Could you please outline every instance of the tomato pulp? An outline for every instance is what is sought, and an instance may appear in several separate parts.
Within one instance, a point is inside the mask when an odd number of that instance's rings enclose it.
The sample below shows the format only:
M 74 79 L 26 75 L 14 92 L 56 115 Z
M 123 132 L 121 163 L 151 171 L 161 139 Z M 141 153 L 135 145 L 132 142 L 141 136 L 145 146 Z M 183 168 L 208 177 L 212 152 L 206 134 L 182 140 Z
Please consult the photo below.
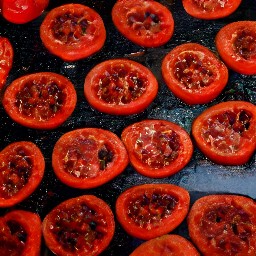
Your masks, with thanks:
M 65 122 L 72 113 L 75 108 L 77 100 L 76 91 L 73 84 L 68 79 L 61 75 L 50 72 L 41 72 L 23 76 L 13 81 L 7 88 L 4 94 L 3 103 L 5 110 L 14 121 L 26 127 L 37 129 L 53 129 Z
M 210 195 L 198 199 L 193 205 L 188 216 L 188 224 L 189 234 L 192 240 L 202 253 L 204 256 L 227 256 L 244 255 L 251 256 L 255 255 L 256 247 L 256 214 L 255 216 L 256 208 L 256 203 L 251 199 L 246 197 L 234 195 Z
M 225 87 L 228 81 L 228 69 L 208 48 L 196 43 L 187 43 L 178 46 L 168 53 L 163 60 L 162 65 L 162 75 L 168 87 L 173 93 L 175 95 L 187 104 L 204 104 L 209 102 L 217 97 Z
M 45 47 L 53 54 L 66 61 L 74 61 L 88 57 L 97 52 L 103 47 L 106 39 L 106 30 L 102 19 L 98 13 L 92 9 L 84 5 L 70 3 L 72 4 L 66 4 L 52 9 L 46 16 L 40 27 L 40 37 Z
M 185 167 L 192 157 L 193 147 L 189 134 L 180 126 L 171 122 L 163 120 L 144 120 L 130 125 L 124 129 L 121 135 L 121 138 L 127 149 L 130 161 L 134 168 L 141 174 L 153 178 L 161 178 L 173 175 Z
M 256 107 L 252 103 L 241 101 L 230 101 L 226 102 L 220 103 L 207 109 L 198 116 L 194 121 L 192 125 L 192 134 L 200 150 L 210 159 L 214 162 L 225 165 L 240 165 L 246 163 L 254 153 L 256 148 Z
M 98 128 L 83 128 L 81 129 L 73 130 L 61 136 L 54 147 L 52 157 L 52 163 L 55 174 L 62 182 L 69 186 L 77 188 L 85 189 L 97 187 L 111 180 L 124 171 L 124 170 L 128 164 L 128 156 L 124 145 L 117 135 L 109 131 Z
M 175 229 L 185 218 L 188 212 L 189 208 L 190 197 L 188 191 L 178 186 L 170 184 L 145 184 L 143 185 L 138 185 L 130 188 L 125 191 L 117 198 L 116 205 L 116 215 L 119 222 L 127 233 L 132 236 L 144 240 L 149 240 L 168 233 Z
M 96 66 L 87 74 L 84 85 L 84 90 L 85 96 L 91 106 L 102 112 L 115 115 L 127 115 L 141 112 L 147 108 L 157 95 L 158 89 L 158 83 L 152 72 L 144 66 L 134 61 L 126 59 L 114 59 L 112 60 L 108 60 L 101 63 Z
M 39 185 L 43 177 L 44 173 L 45 165 L 45 161 L 43 156 L 40 150 L 34 143 L 27 141 L 21 141 L 19 142 L 15 142 L 10 144 L 1 151 L 0 152 L 0 160 L 1 164 L 0 169 L 0 207 L 11 207 L 22 201 L 32 194 Z
M 118 0 L 115 4 L 112 10 L 112 20 L 116 27 L 123 35 L 134 43 L 144 47 L 157 47 L 162 45 L 168 42 L 171 38 L 173 34 L 174 30 L 174 21 L 171 13 L 168 8 L 156 1 L 150 0 Z
M 215 39 L 216 47 L 221 57 L 228 67 L 233 70 L 239 73 L 247 75 L 256 75 L 256 21 L 236 21 L 238 22 L 233 22 L 221 28 L 217 34 Z
M 56 206 L 51 212 L 47 214 L 43 221 L 42 228 L 44 237 L 46 244 L 51 251 L 57 255 L 62 256 L 71 255 L 90 256 L 98 255 L 106 249 L 113 238 L 115 227 L 114 216 L 108 204 L 101 199 L 92 195 L 84 195 L 79 197 L 69 199 Z

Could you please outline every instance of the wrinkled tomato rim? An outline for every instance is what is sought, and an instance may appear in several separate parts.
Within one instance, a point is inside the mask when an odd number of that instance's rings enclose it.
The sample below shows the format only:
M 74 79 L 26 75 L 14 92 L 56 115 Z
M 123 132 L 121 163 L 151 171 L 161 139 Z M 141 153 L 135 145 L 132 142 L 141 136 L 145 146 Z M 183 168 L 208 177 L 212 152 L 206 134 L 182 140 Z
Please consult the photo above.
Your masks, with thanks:
M 99 111 L 102 112 L 114 115 L 128 115 L 135 114 L 141 112 L 147 108 L 152 102 L 155 98 L 157 94 L 158 90 L 158 83 L 153 73 L 149 69 L 137 62 L 131 60 L 125 59 L 111 59 L 103 62 L 95 66 L 87 75 L 85 79 L 84 86 L 84 93 L 86 98 L 90 105 Z M 148 84 L 145 92 L 137 99 L 127 104 L 119 105 L 114 104 L 110 104 L 101 100 L 97 94 L 98 81 L 98 77 L 103 74 L 108 67 L 120 66 L 118 65 L 128 65 L 132 71 L 136 71 L 144 77 L 146 77 Z
M 102 243 L 98 244 L 96 250 L 90 254 L 81 252 L 79 255 L 84 256 L 90 256 L 97 255 L 104 251 L 109 245 L 114 235 L 115 229 L 115 223 L 114 216 L 111 209 L 107 203 L 101 199 L 93 195 L 83 195 L 78 197 L 69 199 L 63 202 L 56 206 L 47 214 L 43 220 L 42 224 L 42 228 L 43 236 L 45 240 L 47 247 L 53 252 L 58 255 L 67 255 L 67 252 L 62 247 L 59 242 L 55 238 L 51 231 L 53 225 L 54 228 L 55 223 L 54 219 L 57 212 L 62 209 L 72 209 L 73 205 L 81 204 L 85 204 L 94 210 L 102 215 L 104 215 L 106 223 L 108 223 L 108 231 L 107 235 L 103 238 Z M 73 253 L 69 253 L 68 255 L 77 255 L 75 252 Z
M 207 157 L 214 162 L 218 164 L 229 165 L 240 165 L 244 164 L 249 161 L 249 160 L 254 153 L 256 148 L 256 136 L 255 138 L 256 130 L 256 108 L 253 104 L 249 102 L 239 101 L 230 101 L 226 102 L 223 102 L 208 108 L 204 111 L 193 121 L 191 130 L 194 139 L 198 147 L 203 153 Z M 214 150 L 204 139 L 201 134 L 202 128 L 205 125 L 203 124 L 213 116 L 220 114 L 227 111 L 231 111 L 234 110 L 245 110 L 251 113 L 252 117 L 250 127 L 246 132 L 245 138 L 242 142 L 242 145 L 239 150 L 232 154 L 226 154 L 219 151 Z
M 174 123 L 164 120 L 155 120 L 147 119 L 149 120 L 144 120 L 130 125 L 124 129 L 121 135 L 121 139 L 123 142 L 127 150 L 129 156 L 130 162 L 137 172 L 145 176 L 153 178 L 162 178 L 170 176 L 180 171 L 187 165 L 191 158 L 193 153 L 193 145 L 189 135 L 182 127 Z M 134 153 L 134 145 L 135 141 L 133 139 L 133 133 L 141 126 L 145 127 L 146 126 L 150 126 L 156 124 L 162 124 L 166 126 L 178 134 L 180 138 L 180 148 L 178 157 L 169 165 L 163 167 L 158 169 L 150 167 L 145 163 L 144 163 L 137 158 Z
M 26 185 L 10 198 L 6 199 L 2 198 L 0 198 L 0 207 L 2 208 L 11 207 L 19 203 L 28 197 L 36 190 L 40 183 L 43 178 L 45 169 L 45 162 L 44 157 L 41 151 L 34 143 L 27 141 L 20 141 L 18 142 L 14 142 L 5 147 L 1 152 L 0 150 L 0 159 L 4 159 L 8 157 L 9 155 L 13 154 L 16 149 L 22 147 L 26 149 L 26 151 L 30 152 L 29 156 L 33 166 L 31 175 Z
M 222 61 L 218 59 L 216 55 L 204 46 L 197 43 L 186 43 L 176 47 L 169 52 L 164 58 L 162 62 L 162 75 L 167 86 L 172 92 L 175 96 L 179 98 L 186 103 L 191 105 L 198 104 L 204 104 L 209 102 L 216 98 L 222 91 L 225 87 L 228 81 L 228 69 Z M 207 58 L 207 62 L 211 61 L 211 64 L 218 73 L 219 74 L 218 79 L 216 79 L 209 85 L 199 89 L 186 89 L 180 81 L 175 77 L 173 72 L 178 56 L 187 52 L 193 52 L 196 54 L 203 55 Z
M 51 72 L 40 72 L 38 73 L 28 74 L 14 80 L 7 88 L 4 93 L 3 99 L 2 103 L 5 110 L 10 117 L 16 122 L 23 126 L 34 129 L 43 129 L 48 130 L 56 128 L 62 124 L 70 117 L 74 110 L 77 102 L 77 95 L 74 86 L 70 80 L 63 76 L 59 74 Z M 66 95 L 66 99 L 63 106 L 61 107 L 61 111 L 56 112 L 54 116 L 47 120 L 37 120 L 33 117 L 23 116 L 25 115 L 20 114 L 19 109 L 15 106 L 16 100 L 16 96 L 24 87 L 28 82 L 36 80 L 43 77 L 49 81 L 57 81 L 57 84 L 60 90 Z
M 113 179 L 124 171 L 129 162 L 128 155 L 125 147 L 119 137 L 115 134 L 110 131 L 99 128 L 81 128 L 66 133 L 62 135 L 56 143 L 53 149 L 52 158 L 52 163 L 53 169 L 56 175 L 61 182 L 71 187 L 77 188 L 84 189 L 94 188 L 102 185 L 108 182 Z M 114 153 L 114 157 L 112 162 L 106 168 L 102 174 L 92 178 L 85 178 L 83 179 L 75 177 L 64 170 L 61 156 L 63 151 L 63 148 L 68 146 L 69 144 L 72 148 L 72 141 L 80 136 L 87 137 L 93 136 L 96 140 L 104 140 Z
M 129 188 L 123 192 L 119 195 L 116 201 L 116 216 L 118 221 L 126 232 L 128 234 L 139 239 L 145 240 L 149 240 L 168 233 L 175 229 L 185 218 L 189 210 L 190 196 L 187 190 L 183 188 L 176 185 L 170 184 L 145 184 L 141 185 L 137 185 Z M 161 193 L 166 193 L 178 199 L 178 202 L 170 216 L 160 221 L 157 227 L 152 226 L 151 230 L 143 228 L 137 226 L 131 219 L 128 215 L 128 205 L 132 200 L 136 200 L 138 196 L 145 194 L 148 191 L 152 192 L 157 191 Z

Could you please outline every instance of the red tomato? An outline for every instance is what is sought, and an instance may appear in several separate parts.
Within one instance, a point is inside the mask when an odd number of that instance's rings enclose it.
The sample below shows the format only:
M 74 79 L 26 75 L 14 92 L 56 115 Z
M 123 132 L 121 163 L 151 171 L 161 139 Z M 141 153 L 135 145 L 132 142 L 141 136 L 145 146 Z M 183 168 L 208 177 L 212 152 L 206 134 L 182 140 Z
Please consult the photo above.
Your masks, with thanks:
M 3 17 L 8 21 L 14 23 L 18 24 L 22 24 L 27 23 L 35 19 L 41 15 L 48 5 L 49 4 L 49 0 L 0 0 L 0 5 Z
M 233 195 L 211 195 L 200 198 L 196 201 L 192 207 L 188 216 L 188 224 L 189 234 L 192 240 L 202 253 L 205 256 L 254 256 L 256 251 L 256 214 L 256 203 L 251 199 L 246 197 Z
M 0 218 L 0 227 L 1 225 L 0 234 L 0 246 L 1 256 L 36 256 L 40 255 L 41 237 L 41 222 L 40 217 L 36 214 L 28 211 L 18 210 L 14 210 L 9 212 L 4 216 Z
M 117 219 L 126 232 L 130 235 L 137 238 L 145 240 L 149 240 L 168 233 L 175 229 L 185 218 L 189 209 L 190 197 L 188 191 L 178 186 L 170 184 L 145 184 L 143 185 L 138 185 L 130 188 L 125 191 L 117 198 L 116 205 L 116 213 Z
M 0 90 L 2 89 L 5 84 L 7 78 L 10 71 L 12 67 L 13 62 L 13 58 L 14 54 L 12 46 L 10 42 L 7 38 L 3 37 L 0 36 Z
M 76 92 L 74 86 L 68 79 L 61 75 L 49 72 L 40 72 L 42 73 L 37 73 L 26 75 L 15 80 L 8 86 L 4 94 L 3 101 L 3 105 L 8 115 L 16 122 L 27 127 L 37 129 L 53 129 L 65 122 L 72 113 L 75 108 L 77 100 Z
M 22 141 L 16 142 L 10 144 L 1 151 L 0 152 L 0 164 L 1 162 L 0 171 L 0 207 L 10 207 L 22 201 L 32 194 L 38 186 L 43 178 L 45 166 L 45 161 L 43 156 L 40 150 L 34 143 L 26 141 Z
M 228 69 L 208 48 L 196 43 L 187 43 L 178 46 L 168 53 L 163 60 L 162 65 L 162 75 L 168 87 L 173 93 L 175 95 L 187 104 L 202 104 L 207 103 L 216 98 L 221 92 L 226 85 L 228 80 Z
M 131 256 L 168 256 L 172 255 L 187 256 L 200 256 L 199 252 L 196 249 L 188 240 L 178 235 L 177 235 L 171 234 L 173 235 L 164 235 L 150 240 L 145 242 L 135 249 L 130 255 Z
M 55 55 L 66 61 L 74 61 L 88 57 L 97 52 L 103 47 L 106 37 L 106 30 L 102 19 L 99 14 L 89 7 L 79 4 L 67 4 L 55 8 L 50 11 L 45 18 L 40 27 L 40 36 L 43 43 L 50 52 Z
M 162 120 L 145 120 L 133 124 L 125 128 L 122 133 L 121 138 L 127 149 L 130 161 L 134 168 L 141 174 L 153 178 L 163 178 L 175 174 L 187 165 L 192 156 L 193 150 L 193 146 L 189 134 L 182 128 L 178 125 L 168 121 Z
M 103 200 L 92 195 L 84 195 L 79 197 L 70 199 L 63 202 L 54 208 L 51 212 L 46 215 L 42 226 L 43 234 L 46 244 L 53 253 L 60 256 L 94 256 L 98 255 L 106 249 L 113 238 L 115 227 L 115 223 L 113 214 L 109 206 Z
M 207 109 L 195 119 L 192 125 L 192 134 L 200 150 L 210 159 L 214 162 L 225 165 L 240 165 L 246 163 L 254 153 L 256 148 L 256 106 L 248 102 L 238 101 L 230 101 L 226 102 L 220 103 Z
M 127 38 L 134 43 L 141 46 L 146 47 L 157 47 L 162 45 L 168 42 L 171 38 L 173 34 L 174 30 L 174 21 L 171 12 L 164 6 L 157 1 L 149 0 L 118 0 L 115 4 L 112 10 L 112 19 L 114 24 L 119 31 L 121 33 Z
M 236 11 L 236 10 L 239 6 L 242 0 L 226 0 L 222 1 L 218 0 L 182 0 L 182 3 L 186 12 L 190 15 L 196 18 L 208 20 L 218 19 L 226 17 Z
M 77 188 L 85 189 L 97 187 L 111 180 L 121 173 L 125 169 L 128 164 L 128 156 L 125 148 L 118 136 L 111 132 L 106 130 L 95 128 L 84 128 L 71 131 L 61 136 L 54 147 L 52 157 L 52 163 L 55 174 L 63 183 L 69 186 Z
M 85 79 L 84 90 L 85 96 L 90 105 L 91 105 L 98 110 L 109 114 L 120 115 L 128 115 L 141 112 L 147 108 L 157 95 L 158 89 L 158 83 L 152 72 L 144 66 L 136 62 L 126 59 L 115 59 L 113 60 L 108 60 L 101 63 L 94 67 L 88 74 Z
M 256 75 L 256 21 L 237 21 L 229 24 L 221 28 L 217 34 L 215 40 L 217 49 L 221 57 L 228 67 L 233 70 L 239 73 L 247 75 Z

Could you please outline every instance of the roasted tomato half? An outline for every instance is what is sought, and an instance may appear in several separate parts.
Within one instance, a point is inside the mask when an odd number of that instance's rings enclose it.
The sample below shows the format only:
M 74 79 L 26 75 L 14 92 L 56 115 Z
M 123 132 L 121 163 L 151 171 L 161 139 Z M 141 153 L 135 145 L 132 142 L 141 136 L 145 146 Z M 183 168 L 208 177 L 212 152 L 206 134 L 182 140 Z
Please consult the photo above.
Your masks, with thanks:
M 130 255 L 131 256 L 169 256 L 173 255 L 182 256 L 200 256 L 199 252 L 197 250 L 190 241 L 189 241 L 181 236 L 172 234 L 170 235 L 165 235 L 155 238 L 154 238 L 143 243 L 133 251 Z
M 22 24 L 27 23 L 35 19 L 41 15 L 48 5 L 49 4 L 49 0 L 0 0 L 0 4 L 1 12 L 4 18 L 8 21 L 17 24 Z
M 191 158 L 193 153 L 193 146 L 189 134 L 180 126 L 171 122 L 163 120 L 144 120 L 133 124 L 125 128 L 122 133 L 121 138 L 127 149 L 130 161 L 134 168 L 141 174 L 153 178 L 163 178 L 175 174 L 187 165 Z
M 156 96 L 158 91 L 158 83 L 152 72 L 144 66 L 134 61 L 126 59 L 114 59 L 112 60 L 108 60 L 101 63 L 94 67 L 88 74 L 85 79 L 84 90 L 85 96 L 90 105 L 102 112 L 117 115 L 127 115 L 141 112 L 149 106 Z
M 14 52 L 13 49 L 12 45 L 9 40 L 9 39 L 0 36 L 0 90 L 2 89 L 5 84 L 7 78 L 12 67 L 13 63 Z
M 217 49 L 221 57 L 228 67 L 233 70 L 239 73 L 247 75 L 256 75 L 256 21 L 238 21 L 236 22 L 230 23 L 220 29 L 216 36 L 215 41 Z
M 239 255 L 244 256 L 254 256 L 256 251 L 256 203 L 251 199 L 243 196 L 231 195 L 211 195 L 200 198 L 196 201 L 192 207 L 188 216 L 188 224 L 189 234 L 192 240 L 204 256 L 235 256 Z
M 14 210 L 9 212 L 5 215 L 0 218 L 0 246 L 1 256 L 36 256 L 40 255 L 41 237 L 41 221 L 40 217 L 36 214 L 28 211 L 20 210 Z
M 109 131 L 97 128 L 84 128 L 71 131 L 61 136 L 54 147 L 52 157 L 52 163 L 55 174 L 65 184 L 72 187 L 84 189 L 97 187 L 111 180 L 124 171 L 124 170 L 128 164 L 128 155 L 124 145 L 118 136 Z
M 77 256 L 75 255 L 84 256 L 94 256 L 98 255 L 106 249 L 110 243 L 114 235 L 115 225 L 114 216 L 108 204 L 101 199 L 92 195 L 85 195 L 78 197 L 69 199 L 56 206 L 51 212 L 47 214 L 43 221 L 42 230 L 43 230 L 43 234 L 46 244 L 51 251 L 57 255 L 62 256 Z
M 39 185 L 43 177 L 44 173 L 45 165 L 45 161 L 43 156 L 40 150 L 34 143 L 26 141 L 21 141 L 10 144 L 1 151 L 0 152 L 0 164 L 1 162 L 0 171 L 0 207 L 10 207 L 22 201 L 32 194 Z
M 40 72 L 42 73 L 37 73 L 26 75 L 15 80 L 8 86 L 4 94 L 3 101 L 3 105 L 7 113 L 13 120 L 21 125 L 31 128 L 38 129 L 53 129 L 65 122 L 72 113 L 75 108 L 77 100 L 76 90 L 71 82 L 63 76 L 55 73 L 47 72 Z
M 45 47 L 53 54 L 59 57 L 65 61 L 74 61 L 88 57 L 97 52 L 103 47 L 106 37 L 106 30 L 102 19 L 98 13 L 89 7 L 79 4 L 72 3 L 70 4 L 66 4 L 55 8 L 50 11 L 45 18 L 40 27 L 40 37 Z
M 192 134 L 200 150 L 210 159 L 214 162 L 225 165 L 240 165 L 246 163 L 254 153 L 256 148 L 256 106 L 248 102 L 238 101 L 230 101 L 226 102 L 220 103 L 207 109 L 198 116 L 194 121 L 192 125 Z
M 141 46 L 146 47 L 157 47 L 162 45 L 168 42 L 171 38 L 173 34 L 174 30 L 174 21 L 171 13 L 168 8 L 156 1 L 150 0 L 118 0 L 112 10 L 112 19 L 117 29 L 127 38 L 134 43 Z
M 196 18 L 208 20 L 218 19 L 226 17 L 236 11 L 236 10 L 239 6 L 242 0 L 226 0 L 222 1 L 218 0 L 182 0 L 182 3 L 186 12 L 190 15 Z
M 189 104 L 202 104 L 207 103 L 214 99 L 219 95 L 226 85 L 228 80 L 228 70 L 224 63 L 218 59 L 216 55 L 207 48 L 197 43 L 187 43 L 178 46 L 168 53 L 163 60 L 162 65 L 162 75 L 168 87 L 173 93 L 176 96 L 186 103 Z
M 146 184 L 142 185 L 138 185 L 130 188 L 125 191 L 117 198 L 116 205 L 116 215 L 119 222 L 126 232 L 132 236 L 144 240 L 152 239 L 170 232 L 180 225 L 187 215 L 189 209 L 190 197 L 188 191 L 178 186 L 170 184 Z

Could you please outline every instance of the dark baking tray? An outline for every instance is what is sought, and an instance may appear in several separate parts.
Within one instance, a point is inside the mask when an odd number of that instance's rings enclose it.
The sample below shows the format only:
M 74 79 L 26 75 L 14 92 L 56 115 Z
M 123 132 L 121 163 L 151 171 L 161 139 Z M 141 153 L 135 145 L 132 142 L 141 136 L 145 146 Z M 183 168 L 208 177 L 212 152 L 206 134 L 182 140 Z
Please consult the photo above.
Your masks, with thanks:
M 15 54 L 14 63 L 6 84 L 23 75 L 35 72 L 48 71 L 59 73 L 67 77 L 74 83 L 78 96 L 77 106 L 72 116 L 59 128 L 49 131 L 34 130 L 23 127 L 13 122 L 7 115 L 0 104 L 0 150 L 13 141 L 28 140 L 37 144 L 43 152 L 46 162 L 45 176 L 39 188 L 27 199 L 14 207 L 37 212 L 42 218 L 55 206 L 66 199 L 84 194 L 93 194 L 105 200 L 111 207 L 113 211 L 116 199 L 121 192 L 133 185 L 148 183 L 169 183 L 176 184 L 185 188 L 190 192 L 192 204 L 197 198 L 207 194 L 226 193 L 241 194 L 256 199 L 256 172 L 255 153 L 248 163 L 242 166 L 224 166 L 215 164 L 209 161 L 196 147 L 191 161 L 182 171 L 170 177 L 163 179 L 152 179 L 140 175 L 130 166 L 118 177 L 112 181 L 98 188 L 89 190 L 82 190 L 70 188 L 59 182 L 53 173 L 51 165 L 51 157 L 53 146 L 61 135 L 73 129 L 85 127 L 99 127 L 110 130 L 120 136 L 123 129 L 130 124 L 148 118 L 165 119 L 177 123 L 183 127 L 190 133 L 192 120 L 206 108 L 217 103 L 229 100 L 245 100 L 256 104 L 256 76 L 249 76 L 241 75 L 231 71 L 228 84 L 219 97 L 208 104 L 191 106 L 184 104 L 169 91 L 162 79 L 160 67 L 162 59 L 173 47 L 186 42 L 197 42 L 209 48 L 216 53 L 214 39 L 218 29 L 231 22 L 241 20 L 256 20 L 256 3 L 251 0 L 243 0 L 237 11 L 228 17 L 223 19 L 208 21 L 201 20 L 190 17 L 184 10 L 180 0 L 165 0 L 159 1 L 170 9 L 175 21 L 175 31 L 173 37 L 166 45 L 153 49 L 146 49 L 133 44 L 121 35 L 114 26 L 111 19 L 111 9 L 116 1 L 110 0 L 81 1 L 75 0 L 73 2 L 81 3 L 93 8 L 102 16 L 107 30 L 107 40 L 102 50 L 89 58 L 71 63 L 65 62 L 50 54 L 43 46 L 39 36 L 39 27 L 46 13 L 54 7 L 73 1 L 61 0 L 52 0 L 45 13 L 35 20 L 29 23 L 21 25 L 10 24 L 0 17 L 0 35 L 8 37 L 13 45 Z M 157 97 L 148 109 L 139 114 L 124 117 L 107 115 L 92 109 L 85 100 L 83 92 L 84 79 L 89 70 L 98 63 L 107 59 L 123 57 L 140 62 L 152 70 L 159 82 L 159 92 Z M 102 255 L 128 256 L 142 241 L 128 236 L 116 221 L 116 230 L 114 238 L 109 247 Z M 173 233 L 189 238 L 185 220 Z M 43 244 L 42 255 L 53 255 Z M 0 209 L 0 215 L 11 209 Z

